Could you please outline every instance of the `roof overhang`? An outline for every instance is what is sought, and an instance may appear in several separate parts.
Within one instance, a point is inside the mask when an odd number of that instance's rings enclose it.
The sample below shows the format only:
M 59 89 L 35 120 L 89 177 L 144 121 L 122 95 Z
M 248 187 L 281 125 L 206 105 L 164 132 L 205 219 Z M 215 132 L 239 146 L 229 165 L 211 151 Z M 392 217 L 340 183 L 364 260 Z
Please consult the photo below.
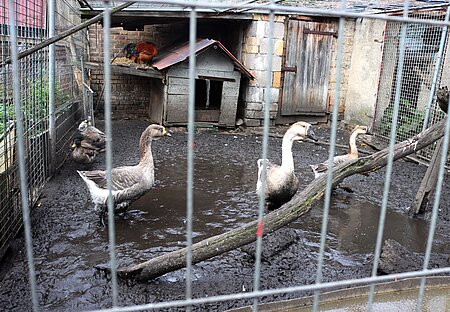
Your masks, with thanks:
M 168 49 L 155 59 L 153 63 L 152 62 L 152 67 L 160 71 L 165 70 L 170 67 L 180 63 L 189 59 L 189 41 L 182 44 Z M 215 48 L 222 52 L 235 66 L 238 70 L 248 78 L 253 79 L 255 78 L 251 72 L 220 42 L 216 40 L 212 39 L 197 39 L 195 46 L 195 51 L 196 55 L 197 55 L 210 48 Z
M 148 10 L 126 9 L 116 13 L 111 16 L 111 27 L 122 27 L 126 30 L 144 29 L 144 25 L 152 25 L 172 23 L 189 23 L 190 11 L 181 9 L 156 9 Z M 197 19 L 200 23 L 209 21 L 232 20 L 250 21 L 253 20 L 253 13 L 237 13 L 216 12 L 209 10 L 204 11 L 197 11 Z M 91 18 L 103 12 L 103 10 L 99 9 L 90 10 L 88 9 L 81 9 L 81 17 L 85 19 Z

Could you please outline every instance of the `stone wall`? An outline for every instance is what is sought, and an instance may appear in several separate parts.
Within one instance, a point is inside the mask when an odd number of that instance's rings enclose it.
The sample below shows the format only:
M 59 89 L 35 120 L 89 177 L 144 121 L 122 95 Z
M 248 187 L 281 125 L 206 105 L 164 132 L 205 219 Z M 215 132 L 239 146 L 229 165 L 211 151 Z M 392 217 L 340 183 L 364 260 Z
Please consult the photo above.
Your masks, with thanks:
M 269 45 L 269 23 L 267 15 L 256 15 L 253 23 L 244 32 L 242 55 L 242 60 L 245 66 L 253 73 L 256 78 L 249 82 L 248 88 L 244 93 L 245 108 L 244 123 L 248 126 L 261 126 L 263 121 L 265 92 L 270 92 L 270 114 L 271 124 L 274 124 L 278 109 L 279 97 L 282 85 L 281 82 L 281 70 L 284 45 L 284 37 L 285 29 L 284 22 L 285 18 L 281 16 L 275 17 L 274 30 L 274 51 L 271 78 L 272 82 L 269 88 L 267 88 L 268 53 Z

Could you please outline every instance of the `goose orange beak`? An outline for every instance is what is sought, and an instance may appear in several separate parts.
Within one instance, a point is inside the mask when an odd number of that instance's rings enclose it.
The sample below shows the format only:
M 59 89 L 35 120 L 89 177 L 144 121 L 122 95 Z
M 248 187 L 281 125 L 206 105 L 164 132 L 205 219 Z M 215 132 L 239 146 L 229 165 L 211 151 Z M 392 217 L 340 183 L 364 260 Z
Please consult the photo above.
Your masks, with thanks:
M 162 133 L 166 136 L 167 136 L 171 137 L 173 132 L 172 130 L 167 130 L 165 127 L 164 129 L 164 133 Z

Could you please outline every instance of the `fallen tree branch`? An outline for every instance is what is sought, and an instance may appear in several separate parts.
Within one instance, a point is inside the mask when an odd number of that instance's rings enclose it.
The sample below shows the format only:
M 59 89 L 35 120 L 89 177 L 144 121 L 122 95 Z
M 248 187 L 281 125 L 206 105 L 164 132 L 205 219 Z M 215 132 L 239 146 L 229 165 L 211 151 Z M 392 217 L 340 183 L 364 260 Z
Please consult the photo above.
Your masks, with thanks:
M 266 214 L 264 218 L 264 235 L 272 232 L 290 223 L 306 213 L 311 209 L 311 205 L 322 197 L 326 189 L 326 174 L 314 180 L 302 191 L 296 194 L 292 200 L 273 212 Z M 256 240 L 256 233 L 259 221 L 255 220 L 237 229 L 218 235 L 206 239 L 192 245 L 192 263 L 194 264 L 248 244 Z M 154 258 L 138 264 L 117 270 L 118 275 L 123 278 L 134 277 L 139 280 L 149 280 L 170 272 L 185 267 L 187 248 L 183 248 Z M 357 159 L 334 168 L 332 182 L 334 187 L 351 175 L 372 172 L 384 167 L 388 160 L 389 150 L 387 148 L 369 156 Z M 433 143 L 444 135 L 445 119 L 412 138 L 395 145 L 394 152 L 394 160 L 402 158 Z

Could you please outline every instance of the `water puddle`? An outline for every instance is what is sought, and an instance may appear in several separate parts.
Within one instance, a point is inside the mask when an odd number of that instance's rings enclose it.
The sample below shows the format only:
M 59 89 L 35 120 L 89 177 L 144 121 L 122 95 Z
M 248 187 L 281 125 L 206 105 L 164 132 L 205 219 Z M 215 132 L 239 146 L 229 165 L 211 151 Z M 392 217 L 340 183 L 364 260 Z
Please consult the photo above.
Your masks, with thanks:
M 117 238 L 117 244 L 123 244 L 133 242 L 133 248 L 144 249 L 159 246 L 184 246 L 186 239 L 186 174 L 186 160 L 177 160 L 167 164 L 161 163 L 156 174 L 158 181 L 156 187 L 131 205 L 124 220 L 116 222 L 116 232 L 121 233 Z M 194 203 L 193 228 L 193 236 L 194 242 L 238 227 L 254 219 L 257 214 L 256 208 L 257 197 L 254 191 L 254 185 L 242 185 L 239 180 L 245 179 L 245 166 L 235 163 L 219 165 L 206 159 L 196 159 L 195 163 L 193 199 Z

